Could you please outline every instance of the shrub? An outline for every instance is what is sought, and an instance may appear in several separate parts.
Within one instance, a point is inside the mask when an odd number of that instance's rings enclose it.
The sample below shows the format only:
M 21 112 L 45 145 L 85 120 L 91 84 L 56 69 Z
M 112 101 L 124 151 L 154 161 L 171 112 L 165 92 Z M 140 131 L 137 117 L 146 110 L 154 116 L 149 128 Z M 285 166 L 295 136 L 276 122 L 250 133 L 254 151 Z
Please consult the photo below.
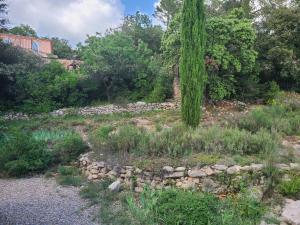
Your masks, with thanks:
M 70 135 L 66 136 L 63 140 L 59 140 L 54 146 L 54 151 L 53 149 L 54 155 L 54 159 L 56 163 L 60 163 L 65 164 L 77 159 L 78 156 L 83 153 L 88 149 L 88 147 L 84 142 L 80 136 L 80 135 L 76 133 L 72 133 L 72 135 Z
M 290 197 L 299 197 L 300 195 L 300 177 L 298 176 L 294 176 L 291 180 L 287 181 L 284 181 L 278 186 L 279 192 L 285 196 Z
M 52 154 L 47 150 L 44 142 L 38 141 L 26 134 L 20 131 L 16 131 L 9 136 L 9 137 L 0 147 L 0 169 L 9 175 L 14 176 L 22 176 L 28 174 L 28 173 L 41 172 L 48 168 L 51 164 L 52 160 Z

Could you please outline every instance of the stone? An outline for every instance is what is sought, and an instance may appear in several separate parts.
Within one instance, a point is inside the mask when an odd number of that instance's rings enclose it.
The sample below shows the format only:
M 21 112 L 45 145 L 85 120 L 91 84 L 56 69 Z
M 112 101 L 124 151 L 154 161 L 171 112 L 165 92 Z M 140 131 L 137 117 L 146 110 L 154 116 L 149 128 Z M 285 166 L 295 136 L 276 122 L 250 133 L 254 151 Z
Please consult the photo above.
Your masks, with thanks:
M 214 170 L 211 169 L 211 167 L 206 167 L 202 168 L 203 173 L 204 172 L 209 176 L 211 176 L 215 174 Z
M 189 176 L 192 177 L 196 178 L 197 177 L 206 177 L 207 175 L 203 170 L 199 169 L 191 169 L 193 170 L 189 170 L 188 173 Z
M 96 169 L 91 169 L 90 173 L 93 174 L 98 174 L 100 172 Z
M 170 173 L 174 172 L 174 168 L 170 166 L 164 166 L 162 170 L 165 172 Z
M 184 172 L 173 172 L 175 173 L 167 174 L 163 177 L 168 178 L 179 178 L 184 177 Z
M 300 225 L 300 201 L 296 201 L 288 199 L 286 199 L 286 203 L 283 209 L 282 215 L 281 215 L 285 222 L 291 223 L 293 225 Z
M 93 162 L 92 165 L 93 167 L 98 169 L 103 168 L 106 166 L 106 163 L 102 161 L 100 162 Z
M 93 174 L 92 177 L 92 179 L 98 179 L 98 177 L 99 179 L 98 174 Z
M 135 168 L 135 173 L 138 174 L 142 173 L 142 170 L 138 168 Z
M 289 171 L 291 168 L 286 164 L 276 164 L 276 167 L 280 170 Z
M 175 167 L 175 172 L 185 172 L 186 168 L 184 167 L 177 167 L 176 169 Z
M 121 182 L 118 180 L 109 185 L 108 189 L 113 192 L 119 192 L 121 187 Z
M 250 166 L 243 166 L 243 168 L 242 166 L 240 170 L 246 172 L 252 171 L 252 167 Z
M 217 187 L 218 186 L 212 179 L 208 178 L 204 178 L 202 182 L 202 191 L 204 192 L 213 193 Z
M 140 193 L 144 192 L 143 191 L 143 187 L 135 187 L 134 191 L 135 189 L 135 192 Z
M 254 172 L 261 171 L 264 167 L 264 165 L 262 164 L 251 164 L 251 166 L 250 166 L 252 171 L 256 171 Z
M 239 173 L 241 169 L 241 167 L 237 165 L 230 167 L 226 170 L 227 173 L 231 175 Z
M 298 163 L 290 163 L 290 165 L 291 169 L 298 170 L 300 170 L 300 164 Z
M 220 171 L 226 171 L 228 167 L 224 165 L 217 165 L 219 164 L 215 165 L 214 164 L 213 168 Z

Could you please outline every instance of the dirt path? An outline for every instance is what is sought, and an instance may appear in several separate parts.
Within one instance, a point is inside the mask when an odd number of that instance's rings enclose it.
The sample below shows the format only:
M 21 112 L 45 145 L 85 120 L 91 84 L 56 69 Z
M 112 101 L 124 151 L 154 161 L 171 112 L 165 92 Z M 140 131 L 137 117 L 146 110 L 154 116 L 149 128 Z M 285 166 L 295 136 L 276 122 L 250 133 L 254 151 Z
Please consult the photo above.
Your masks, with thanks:
M 57 185 L 55 179 L 46 179 L 42 177 L 34 177 L 36 178 L 22 179 L 0 180 L 0 224 L 3 225 L 94 225 L 99 224 L 93 221 L 94 214 L 97 209 L 87 207 L 87 202 L 86 202 L 80 198 L 78 189 L 73 187 L 62 187 Z

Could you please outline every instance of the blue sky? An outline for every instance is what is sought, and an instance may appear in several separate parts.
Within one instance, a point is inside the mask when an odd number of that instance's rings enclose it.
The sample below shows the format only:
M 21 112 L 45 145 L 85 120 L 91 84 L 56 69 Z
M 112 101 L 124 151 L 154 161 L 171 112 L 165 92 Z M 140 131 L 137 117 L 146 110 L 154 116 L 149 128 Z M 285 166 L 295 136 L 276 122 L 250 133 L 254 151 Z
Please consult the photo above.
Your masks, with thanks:
M 137 11 L 140 11 L 148 14 L 151 15 L 154 13 L 154 3 L 157 1 L 153 0 L 122 0 L 122 1 L 125 6 L 125 13 L 128 14 L 133 14 Z

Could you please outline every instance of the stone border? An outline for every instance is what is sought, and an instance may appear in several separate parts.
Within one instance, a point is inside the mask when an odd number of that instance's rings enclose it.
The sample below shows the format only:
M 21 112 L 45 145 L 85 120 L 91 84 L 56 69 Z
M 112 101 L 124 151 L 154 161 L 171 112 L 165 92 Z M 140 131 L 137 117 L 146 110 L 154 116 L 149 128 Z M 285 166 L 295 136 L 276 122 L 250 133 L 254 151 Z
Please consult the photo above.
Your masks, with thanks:
M 125 112 L 134 113 L 138 113 L 157 110 L 172 110 L 178 108 L 178 103 L 169 102 L 161 103 L 152 103 L 138 102 L 136 103 L 131 103 L 124 106 L 124 107 L 116 105 L 110 104 L 112 105 L 108 105 L 93 107 L 86 107 L 75 109 L 77 108 L 66 108 L 57 110 L 49 113 L 49 115 L 53 116 L 78 115 L 86 116 L 99 115 L 104 115 L 116 113 L 127 113 Z M 28 115 L 24 113 L 8 113 L 3 116 L 0 119 L 7 120 L 27 120 L 33 117 L 39 117 L 42 115 Z
M 164 166 L 157 174 L 150 171 L 142 171 L 141 169 L 131 166 L 114 166 L 110 165 L 105 162 L 94 162 L 89 159 L 89 153 L 80 156 L 79 163 L 80 167 L 90 181 L 108 178 L 116 180 L 127 186 L 132 187 L 134 181 L 136 186 L 135 191 L 137 192 L 141 192 L 146 184 L 150 185 L 151 187 L 159 189 L 167 186 L 171 183 L 175 184 L 178 187 L 189 188 L 201 185 L 203 179 L 209 179 L 219 174 L 226 174 L 230 176 L 237 176 L 244 173 L 261 173 L 265 166 L 262 164 L 253 164 L 246 166 L 241 166 L 237 165 L 229 166 L 217 164 L 211 166 L 195 167 L 191 168 L 181 167 L 174 168 L 170 166 Z M 281 171 L 300 170 L 300 164 L 296 163 L 290 163 L 289 165 L 285 164 L 277 164 L 276 167 Z

